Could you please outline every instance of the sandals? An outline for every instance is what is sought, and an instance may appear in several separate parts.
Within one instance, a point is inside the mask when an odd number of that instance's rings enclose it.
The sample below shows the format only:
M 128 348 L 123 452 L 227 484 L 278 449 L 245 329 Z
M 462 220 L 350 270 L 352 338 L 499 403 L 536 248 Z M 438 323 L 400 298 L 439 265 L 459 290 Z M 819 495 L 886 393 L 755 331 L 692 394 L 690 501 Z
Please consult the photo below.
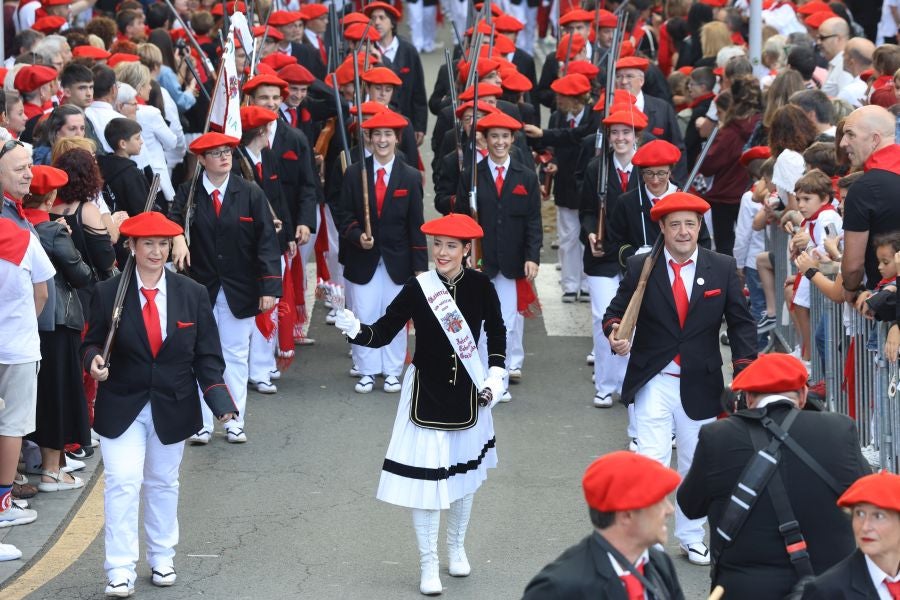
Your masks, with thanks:
M 53 479 L 53 482 L 46 482 L 41 479 L 37 485 L 38 490 L 42 492 L 53 492 L 78 489 L 84 487 L 84 481 L 78 477 L 69 475 L 75 480 L 70 482 L 64 479 L 64 475 L 62 471 L 55 472 L 48 470 L 41 470 L 41 477 L 45 476 Z

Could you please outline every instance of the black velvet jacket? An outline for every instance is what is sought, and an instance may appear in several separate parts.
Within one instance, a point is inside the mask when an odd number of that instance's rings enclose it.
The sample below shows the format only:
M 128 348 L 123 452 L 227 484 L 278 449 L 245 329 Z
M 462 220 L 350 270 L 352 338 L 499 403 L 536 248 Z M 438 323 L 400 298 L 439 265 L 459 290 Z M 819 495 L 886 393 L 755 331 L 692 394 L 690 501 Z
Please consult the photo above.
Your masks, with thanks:
M 416 369 L 410 413 L 410 419 L 421 427 L 445 430 L 458 430 L 470 428 L 477 422 L 477 391 L 467 371 L 456 355 L 441 325 L 428 305 L 421 287 L 416 279 L 411 278 L 387 308 L 385 315 L 372 325 L 363 325 L 359 334 L 349 341 L 354 344 L 377 348 L 388 344 L 406 324 L 412 318 L 416 333 L 416 347 L 412 362 Z M 506 328 L 502 319 L 498 296 L 488 277 L 479 271 L 465 269 L 450 281 L 441 276 L 441 281 L 452 296 L 470 328 L 477 344 L 481 334 L 482 323 L 486 334 L 490 366 L 503 367 L 505 362 L 506 340 Z

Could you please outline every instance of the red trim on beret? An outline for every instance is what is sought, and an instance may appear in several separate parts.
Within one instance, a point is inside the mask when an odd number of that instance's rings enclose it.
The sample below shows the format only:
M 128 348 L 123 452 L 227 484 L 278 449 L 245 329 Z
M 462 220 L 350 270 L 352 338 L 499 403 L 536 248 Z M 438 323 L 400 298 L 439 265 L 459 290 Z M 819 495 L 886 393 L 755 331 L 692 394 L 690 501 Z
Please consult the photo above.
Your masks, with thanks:
M 57 78 L 57 71 L 51 67 L 40 65 L 29 65 L 20 69 L 16 74 L 14 78 L 14 87 L 19 91 L 26 93 L 30 93 L 34 91 Z
M 591 92 L 591 84 L 589 80 L 585 75 L 579 74 L 569 74 L 554 81 L 551 85 L 551 89 L 556 93 L 567 96 L 580 96 Z
M 559 20 L 559 24 L 564 26 L 574 22 L 587 22 L 592 23 L 594 19 L 595 15 L 594 11 L 590 11 L 580 8 L 575 8 L 565 13 Z
M 310 85 L 315 81 L 315 77 L 307 68 L 302 65 L 294 63 L 281 68 L 277 71 L 277 76 L 285 81 L 289 84 L 298 85 Z
M 619 125 L 631 126 L 634 130 L 639 131 L 647 127 L 648 121 L 646 115 L 631 104 L 626 105 L 622 105 L 617 109 L 615 103 L 611 108 L 611 114 L 602 120 L 604 126 Z
M 644 58 L 632 56 L 628 57 L 620 58 L 615 64 L 615 68 L 617 71 L 621 69 L 637 69 L 645 73 L 649 65 L 649 61 Z
M 598 21 L 598 28 L 613 28 L 617 27 L 618 23 L 618 19 L 616 15 L 609 11 L 604 9 L 600 9 L 600 15 Z
M 377 9 L 382 9 L 387 13 L 393 15 L 395 19 L 399 20 L 401 17 L 401 12 L 394 6 L 385 2 L 375 1 L 377 2 L 372 2 L 363 7 L 364 13 L 370 17 L 373 11 Z
M 667 166 L 676 164 L 680 160 L 681 152 L 676 146 L 665 140 L 658 139 L 646 143 L 637 150 L 632 158 L 632 162 L 635 166 L 644 167 Z
M 239 145 L 240 141 L 239 139 L 216 132 L 209 132 L 197 138 L 190 144 L 189 149 L 193 154 L 201 154 L 212 149 L 224 146 L 231 147 L 235 147 Z
M 682 211 L 688 211 L 697 213 L 701 215 L 710 209 L 710 205 L 706 201 L 699 197 L 689 193 L 683 192 L 674 192 L 656 202 L 656 203 L 651 209 L 650 216 L 653 221 L 659 221 L 662 217 L 675 212 Z
M 299 11 L 295 12 L 284 10 L 278 10 L 271 13 L 268 22 L 269 25 L 276 27 L 282 27 L 303 19 Z
M 494 96 L 498 97 L 502 95 L 503 91 L 501 87 L 491 84 L 483 84 L 479 83 L 478 90 L 479 94 L 479 98 L 490 96 Z M 474 84 L 459 94 L 458 100 L 463 101 L 474 100 Z
M 517 92 L 522 93 L 530 91 L 533 87 L 532 81 L 517 71 L 515 71 L 503 76 L 501 85 L 503 89 L 513 92 Z M 479 91 L 481 96 L 481 85 Z
M 49 34 L 58 31 L 61 26 L 66 25 L 67 21 L 63 16 L 49 15 L 36 19 L 31 28 L 45 34 Z
M 493 22 L 496 32 L 503 33 L 515 33 L 524 30 L 524 24 L 513 16 L 506 14 L 502 14 L 493 19 Z
M 567 68 L 566 75 L 581 74 L 585 76 L 589 79 L 595 79 L 599 73 L 599 67 L 586 60 L 580 60 L 578 61 L 570 61 Z
M 773 393 L 800 390 L 806 386 L 809 375 L 801 361 L 788 354 L 771 353 L 769 354 L 761 354 L 738 374 L 734 378 L 731 385 L 732 390 L 759 393 Z
M 371 84 L 376 84 L 398 86 L 402 86 L 402 80 L 390 69 L 386 67 L 374 67 L 360 74 L 361 79 L 365 82 Z
M 837 505 L 843 507 L 852 507 L 859 504 L 866 503 L 885 509 L 900 512 L 900 475 L 893 474 L 886 471 L 882 471 L 878 473 L 864 476 L 856 480 L 837 500 Z
M 819 11 L 810 15 L 804 19 L 804 25 L 813 29 L 818 29 L 828 18 L 838 17 L 835 13 L 830 10 L 826 11 Z
M 144 212 L 124 220 L 119 227 L 120 234 L 131 238 L 148 237 L 173 237 L 183 234 L 183 228 L 167 218 L 161 213 L 153 211 L 148 212 Z
M 69 180 L 68 174 L 63 170 L 53 167 L 45 165 L 36 165 L 32 167 L 32 180 L 30 186 L 30 193 L 36 195 L 44 195 L 67 184 Z
M 108 59 L 111 55 L 109 52 L 101 48 L 89 45 L 83 45 L 73 48 L 72 53 L 73 58 L 87 58 L 97 60 L 103 60 Z
M 326 5 L 317 3 L 303 5 L 300 12 L 302 20 L 310 20 L 318 18 L 328 13 L 328 8 Z
M 270 110 L 260 106 L 242 106 L 240 109 L 241 124 L 243 129 L 253 129 L 264 126 L 278 118 L 276 113 Z
M 456 238 L 463 240 L 475 239 L 479 239 L 484 236 L 484 232 L 481 226 L 471 217 L 464 214 L 452 213 L 446 216 L 428 221 L 421 226 L 420 230 L 427 235 L 438 236 L 444 236 Z
M 282 96 L 287 94 L 288 83 L 275 75 L 265 74 L 261 74 L 253 77 L 244 84 L 242 91 L 245 93 L 250 93 L 262 86 L 273 86 L 278 87 L 282 92 Z
M 371 130 L 374 129 L 387 129 L 402 130 L 409 124 L 405 117 L 387 108 L 362 122 L 362 128 Z
M 477 131 L 486 131 L 493 128 L 502 128 L 514 131 L 518 130 L 522 128 L 522 123 L 500 111 L 497 111 L 478 120 L 477 127 Z
M 591 508 L 603 512 L 618 512 L 643 509 L 660 502 L 679 485 L 681 479 L 677 472 L 648 457 L 626 451 L 617 451 L 598 458 L 586 470 L 582 480 L 582 485 L 586 501 Z

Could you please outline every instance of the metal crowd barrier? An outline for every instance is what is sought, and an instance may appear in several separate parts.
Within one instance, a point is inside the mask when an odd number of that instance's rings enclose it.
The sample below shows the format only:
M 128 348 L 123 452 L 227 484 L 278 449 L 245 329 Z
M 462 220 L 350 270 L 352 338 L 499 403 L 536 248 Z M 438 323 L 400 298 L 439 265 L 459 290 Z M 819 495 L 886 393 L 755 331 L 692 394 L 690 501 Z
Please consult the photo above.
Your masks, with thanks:
M 791 352 L 796 344 L 796 335 L 787 311 L 787 307 L 785 303 L 784 284 L 787 278 L 795 272 L 794 266 L 790 264 L 788 251 L 789 237 L 777 224 L 769 225 L 766 240 L 766 249 L 772 254 L 775 283 L 776 317 L 776 328 L 770 332 L 770 342 L 765 351 L 771 351 L 774 347 L 779 346 L 786 352 Z

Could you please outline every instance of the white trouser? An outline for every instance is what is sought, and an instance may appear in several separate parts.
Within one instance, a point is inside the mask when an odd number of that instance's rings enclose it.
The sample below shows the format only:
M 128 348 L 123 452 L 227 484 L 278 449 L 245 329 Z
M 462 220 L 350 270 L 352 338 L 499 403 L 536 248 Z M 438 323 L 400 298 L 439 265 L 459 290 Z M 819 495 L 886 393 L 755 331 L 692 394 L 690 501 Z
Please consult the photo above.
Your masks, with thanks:
M 524 316 L 516 310 L 514 325 L 515 331 L 519 334 L 509 339 L 506 353 L 509 369 L 521 369 L 524 361 L 524 349 L 522 345 L 524 328 Z
M 252 330 L 250 343 L 249 358 L 249 380 L 255 382 L 262 382 L 271 383 L 270 373 L 277 370 L 276 357 L 278 334 L 277 304 L 269 316 L 275 326 L 271 339 L 267 339 L 255 324 Z M 282 278 L 285 270 L 285 257 L 281 256 Z
M 310 256 L 314 254 L 315 242 L 323 227 L 327 228 L 328 246 L 325 256 L 330 278 L 330 282 L 339 285 L 343 285 L 343 267 L 338 260 L 339 248 L 339 237 L 330 209 L 324 204 L 319 204 L 317 210 L 317 218 L 316 233 L 312 233 L 307 244 L 299 246 L 300 263 L 304 268 Z M 292 266 L 296 268 L 296 261 Z
M 537 18 L 538 7 L 526 7 L 525 10 L 524 29 L 518 33 L 516 40 L 516 46 L 530 55 L 534 55 L 534 46 L 538 29 Z
M 212 310 L 218 327 L 223 356 L 225 363 L 224 380 L 240 415 L 232 422 L 243 429 L 246 416 L 247 387 L 249 375 L 249 358 L 252 333 L 256 328 L 255 317 L 250 317 L 241 319 L 234 316 L 227 304 L 224 291 L 221 287 Z M 214 417 L 211 410 L 200 397 L 204 428 L 211 432 L 214 428 Z
M 105 487 L 105 567 L 109 581 L 123 576 L 134 582 L 136 578 L 135 566 L 139 556 L 138 520 L 141 497 L 144 505 L 144 525 L 147 549 L 147 560 L 151 569 L 172 567 L 179 534 L 177 511 L 179 488 L 178 474 L 184 447 L 184 441 L 168 445 L 161 444 L 154 428 L 149 402 L 122 435 L 116 438 L 101 437 Z
M 456 26 L 456 30 L 460 36 L 464 36 L 466 28 L 468 4 L 465 0 L 443 0 L 442 2 L 452 21 Z M 453 43 L 456 45 L 457 41 L 454 35 Z
M 561 266 L 561 285 L 564 293 L 576 293 L 586 288 L 584 280 L 585 276 L 583 270 L 583 258 L 584 248 L 579 238 L 580 230 L 580 222 L 577 210 L 556 206 L 557 217 L 558 251 L 559 262 Z
M 715 418 L 694 420 L 687 416 L 683 408 L 680 395 L 680 378 L 660 373 L 654 377 L 636 393 L 634 421 L 637 435 L 638 453 L 656 460 L 667 466 L 671 464 L 673 422 L 677 445 L 678 464 L 677 469 L 683 480 L 691 466 L 701 426 L 714 421 Z M 704 537 L 703 525 L 706 519 L 687 519 L 676 503 L 675 526 L 675 534 L 680 543 L 686 545 L 703 541 Z
M 604 396 L 614 393 L 620 393 L 629 357 L 614 354 L 611 350 L 608 338 L 604 335 L 602 323 L 604 315 L 618 288 L 621 277 L 618 274 L 612 277 L 594 276 L 587 276 L 587 282 L 591 300 L 593 340 L 595 387 L 596 393 Z
M 434 48 L 434 38 L 436 27 L 436 6 L 423 6 L 423 0 L 417 0 L 413 2 L 407 2 L 406 6 L 411 34 L 412 42 L 418 52 L 429 51 Z
M 368 283 L 361 285 L 347 282 L 347 288 L 351 289 L 354 305 L 353 310 L 361 323 L 372 324 L 385 314 L 387 307 L 403 287 L 392 281 L 381 258 L 372 278 Z M 369 348 L 352 344 L 354 363 L 361 374 L 375 376 L 381 374 L 398 377 L 402 374 L 407 348 L 407 331 L 404 327 L 387 346 L 380 348 Z
M 510 348 L 519 348 L 524 355 L 524 348 L 521 328 L 517 329 L 517 301 L 516 280 L 507 278 L 498 273 L 492 280 L 500 302 L 501 313 L 506 330 L 506 352 L 505 369 L 511 369 Z M 479 350 L 486 370 L 488 367 L 488 353 L 486 336 L 482 327 L 482 332 L 479 342 Z M 508 389 L 508 374 L 504 379 L 504 390 Z

